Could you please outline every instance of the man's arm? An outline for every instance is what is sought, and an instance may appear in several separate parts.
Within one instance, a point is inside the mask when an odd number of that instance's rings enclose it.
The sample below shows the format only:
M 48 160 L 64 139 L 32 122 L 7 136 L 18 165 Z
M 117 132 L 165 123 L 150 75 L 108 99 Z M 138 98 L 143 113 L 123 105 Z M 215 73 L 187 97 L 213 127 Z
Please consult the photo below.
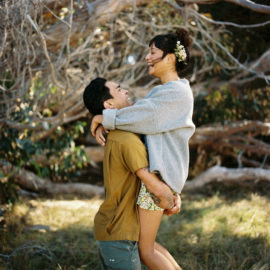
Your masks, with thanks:
M 156 205 L 157 205 L 162 208 L 166 209 L 170 209 L 174 207 L 174 197 L 172 192 L 170 188 L 165 183 L 160 180 L 156 174 L 150 173 L 148 166 L 147 168 L 143 168 L 136 171 L 136 174 L 146 186 L 150 193 Z

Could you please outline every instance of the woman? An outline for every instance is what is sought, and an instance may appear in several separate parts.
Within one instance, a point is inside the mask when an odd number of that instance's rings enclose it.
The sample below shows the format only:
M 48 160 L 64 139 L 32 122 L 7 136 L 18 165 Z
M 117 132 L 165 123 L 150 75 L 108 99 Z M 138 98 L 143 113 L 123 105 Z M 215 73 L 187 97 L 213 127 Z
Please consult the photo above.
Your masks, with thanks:
M 190 44 L 190 40 L 187 30 L 181 29 L 174 34 L 159 35 L 153 38 L 149 44 L 149 51 L 145 59 L 148 65 L 149 75 L 159 78 L 162 84 L 153 88 L 149 94 L 143 99 L 137 102 L 132 106 L 118 110 L 104 110 L 103 115 L 94 116 L 91 127 L 92 134 L 96 136 L 98 142 L 104 145 L 104 139 L 101 128 L 96 131 L 97 126 L 101 123 L 107 129 L 120 129 L 146 135 L 145 141 L 149 157 L 150 171 L 159 175 L 161 179 L 167 183 L 173 191 L 180 194 L 188 175 L 189 152 L 188 145 L 188 141 L 194 132 L 195 127 L 192 121 L 193 105 L 193 97 L 188 80 L 180 78 L 182 71 L 186 68 L 189 61 L 189 56 L 188 47 Z M 174 259 L 165 248 L 155 242 L 156 235 L 160 224 L 163 213 L 163 209 L 159 208 L 153 201 L 145 186 L 142 184 L 138 200 L 141 229 L 139 243 L 140 258 L 149 269 L 181 269 Z

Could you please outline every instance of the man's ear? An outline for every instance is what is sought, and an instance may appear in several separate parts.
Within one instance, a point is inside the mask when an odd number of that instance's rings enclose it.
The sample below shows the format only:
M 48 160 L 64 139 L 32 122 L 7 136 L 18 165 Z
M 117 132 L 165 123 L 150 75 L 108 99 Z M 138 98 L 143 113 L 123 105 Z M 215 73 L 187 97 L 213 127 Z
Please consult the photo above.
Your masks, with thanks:
M 114 109 L 115 108 L 112 103 L 108 100 L 104 101 L 103 105 L 105 109 Z

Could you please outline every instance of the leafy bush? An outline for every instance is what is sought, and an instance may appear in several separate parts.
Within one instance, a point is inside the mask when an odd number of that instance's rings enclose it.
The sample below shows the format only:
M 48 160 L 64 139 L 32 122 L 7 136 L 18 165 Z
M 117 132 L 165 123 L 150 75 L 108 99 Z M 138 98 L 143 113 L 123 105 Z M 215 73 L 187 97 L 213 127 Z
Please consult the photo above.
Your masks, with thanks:
M 85 122 L 77 122 L 67 127 L 58 127 L 50 136 L 43 140 L 35 142 L 31 140 L 31 131 L 27 130 L 22 132 L 16 129 L 5 127 L 0 134 L 0 156 L 1 164 L 4 165 L 9 163 L 19 168 L 23 167 L 32 171 L 39 176 L 43 178 L 49 178 L 54 181 L 67 181 L 76 177 L 77 177 L 81 170 L 87 163 L 87 157 L 82 147 L 76 145 L 75 141 L 84 131 L 86 124 Z M 12 173 L 6 175 L 1 171 L 2 179 L 0 182 L 0 194 L 7 194 L 0 197 L 3 203 L 16 198 L 16 190 L 12 175 Z
M 270 88 L 268 87 L 264 89 L 249 90 L 245 90 L 239 91 L 227 89 L 220 89 L 214 91 L 208 95 L 200 95 L 195 99 L 193 119 L 197 127 L 205 124 L 216 123 L 220 123 L 225 124 L 233 121 L 237 121 L 246 119 L 251 120 L 259 120 L 264 121 L 270 114 L 270 104 L 269 100 L 270 92 Z

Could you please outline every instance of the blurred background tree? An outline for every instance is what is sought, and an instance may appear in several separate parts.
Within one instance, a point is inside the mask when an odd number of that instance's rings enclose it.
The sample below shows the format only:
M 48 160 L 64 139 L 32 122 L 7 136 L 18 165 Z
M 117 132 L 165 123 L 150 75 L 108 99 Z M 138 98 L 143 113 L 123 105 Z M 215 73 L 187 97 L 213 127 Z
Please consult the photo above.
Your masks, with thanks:
M 16 198 L 17 187 L 37 192 L 53 193 L 74 193 L 95 194 L 103 191 L 95 185 L 102 186 L 102 162 L 103 150 L 89 134 L 90 116 L 83 106 L 82 95 L 85 86 L 97 76 L 120 82 L 131 94 L 134 99 L 142 98 L 158 81 L 148 76 L 144 60 L 150 39 L 157 34 L 174 31 L 181 26 L 189 30 L 193 41 L 191 51 L 192 59 L 190 67 L 183 76 L 187 77 L 190 81 L 195 98 L 194 119 L 197 129 L 190 143 L 191 151 L 190 177 L 193 183 L 205 183 L 202 172 L 206 172 L 209 180 L 232 180 L 231 173 L 238 172 L 238 178 L 270 180 L 269 166 L 270 104 L 269 94 L 270 68 L 270 7 L 267 0 L 253 1 L 185 0 L 180 1 L 106 0 L 86 1 L 81 0 L 39 1 L 14 0 L 0 2 L 0 128 L 0 197 L 2 203 Z M 87 190 L 85 185 L 80 186 L 79 182 L 90 183 Z

